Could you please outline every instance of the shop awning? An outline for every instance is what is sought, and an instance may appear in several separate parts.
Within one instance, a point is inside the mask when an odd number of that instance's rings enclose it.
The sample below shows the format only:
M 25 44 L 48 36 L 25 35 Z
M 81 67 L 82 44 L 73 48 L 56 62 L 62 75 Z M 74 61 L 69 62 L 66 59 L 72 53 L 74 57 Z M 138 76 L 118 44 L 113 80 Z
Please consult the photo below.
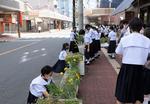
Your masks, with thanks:
M 124 11 L 131 7 L 131 5 L 134 0 L 123 0 L 119 6 L 113 11 L 112 15 L 115 15 Z

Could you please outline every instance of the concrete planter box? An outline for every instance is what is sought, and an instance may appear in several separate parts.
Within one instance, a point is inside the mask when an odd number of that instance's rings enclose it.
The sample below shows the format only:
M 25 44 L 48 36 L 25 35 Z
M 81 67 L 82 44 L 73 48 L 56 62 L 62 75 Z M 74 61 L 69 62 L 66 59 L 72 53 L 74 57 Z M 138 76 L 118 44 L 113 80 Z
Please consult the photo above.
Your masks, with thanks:
M 74 99 L 60 99 L 58 100 L 58 104 L 60 103 L 61 104 L 66 104 L 67 103 L 68 104 L 67 102 L 70 102 L 69 104 L 72 104 L 71 103 L 72 102 L 77 102 L 77 104 L 83 104 L 82 101 L 82 100 L 76 98 Z
M 79 50 L 79 52 L 83 54 L 84 56 L 84 45 L 82 44 L 78 46 Z
M 83 55 L 83 60 L 79 62 L 78 66 L 80 70 L 80 75 L 85 75 L 85 65 L 84 61 L 84 57 Z

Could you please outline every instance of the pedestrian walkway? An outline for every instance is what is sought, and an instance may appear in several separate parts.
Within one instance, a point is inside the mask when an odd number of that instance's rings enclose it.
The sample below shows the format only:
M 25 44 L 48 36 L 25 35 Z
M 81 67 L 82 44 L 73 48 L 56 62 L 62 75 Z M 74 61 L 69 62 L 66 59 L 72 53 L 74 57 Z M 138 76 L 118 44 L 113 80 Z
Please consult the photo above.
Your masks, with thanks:
M 96 59 L 91 65 L 87 66 L 86 67 L 86 74 L 83 78 L 81 82 L 81 84 L 79 88 L 79 99 L 80 97 L 83 101 L 83 104 L 115 104 L 115 95 L 114 97 L 115 92 L 115 88 L 117 76 L 117 74 L 113 67 L 110 63 L 102 51 L 100 58 Z
M 25 33 L 21 33 L 21 36 L 20 34 L 21 38 L 19 39 L 25 39 L 40 38 L 51 38 L 49 37 L 53 38 L 57 38 L 55 37 L 60 38 L 69 38 L 70 32 L 72 30 L 68 29 L 64 29 L 64 30 L 57 31 L 59 30 L 55 31 L 54 30 L 50 32 L 51 31 L 49 31 L 38 33 L 29 32 Z M 18 39 L 18 33 L 2 33 L 4 34 L 0 35 L 0 42 L 8 41 L 12 41 L 13 40 Z
M 11 41 L 16 39 L 17 38 L 9 35 L 0 35 L 0 42 L 4 42 Z

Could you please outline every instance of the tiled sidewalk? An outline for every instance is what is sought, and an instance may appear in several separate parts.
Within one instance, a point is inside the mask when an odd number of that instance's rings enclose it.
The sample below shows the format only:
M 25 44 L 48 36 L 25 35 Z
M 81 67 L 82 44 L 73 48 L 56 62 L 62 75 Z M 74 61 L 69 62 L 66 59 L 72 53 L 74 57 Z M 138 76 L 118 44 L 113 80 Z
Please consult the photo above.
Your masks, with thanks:
M 115 95 L 114 97 L 115 92 L 115 88 L 117 76 L 117 74 L 110 63 L 109 63 L 107 59 L 103 53 L 102 52 L 100 58 L 95 60 L 91 65 L 87 66 L 86 67 L 86 74 L 83 78 L 81 82 L 81 84 L 79 90 L 79 99 L 80 97 L 83 101 L 83 104 L 115 104 Z
M 9 35 L 0 35 L 0 42 L 5 42 L 15 40 L 16 38 Z

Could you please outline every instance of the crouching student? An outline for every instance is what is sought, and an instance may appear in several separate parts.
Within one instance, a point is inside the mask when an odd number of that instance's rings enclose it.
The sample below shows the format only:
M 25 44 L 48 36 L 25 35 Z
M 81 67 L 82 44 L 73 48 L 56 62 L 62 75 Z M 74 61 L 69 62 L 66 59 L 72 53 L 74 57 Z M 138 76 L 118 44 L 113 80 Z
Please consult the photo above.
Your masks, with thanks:
M 27 99 L 27 104 L 36 104 L 36 103 L 38 99 L 39 98 L 41 97 L 48 98 L 49 96 L 48 90 L 46 86 L 52 82 L 53 82 L 52 79 L 52 73 L 53 75 L 52 69 L 51 67 L 47 65 L 48 66 L 44 66 L 41 70 L 41 75 L 40 75 L 34 79 L 32 81 L 30 85 L 28 98 Z
M 53 71 L 56 73 L 64 72 L 62 73 L 66 72 L 64 70 L 67 65 L 67 64 L 65 60 L 67 55 L 67 51 L 69 48 L 69 44 L 68 43 L 64 43 L 62 47 L 62 51 L 60 52 L 58 61 L 56 63 L 53 67 Z

